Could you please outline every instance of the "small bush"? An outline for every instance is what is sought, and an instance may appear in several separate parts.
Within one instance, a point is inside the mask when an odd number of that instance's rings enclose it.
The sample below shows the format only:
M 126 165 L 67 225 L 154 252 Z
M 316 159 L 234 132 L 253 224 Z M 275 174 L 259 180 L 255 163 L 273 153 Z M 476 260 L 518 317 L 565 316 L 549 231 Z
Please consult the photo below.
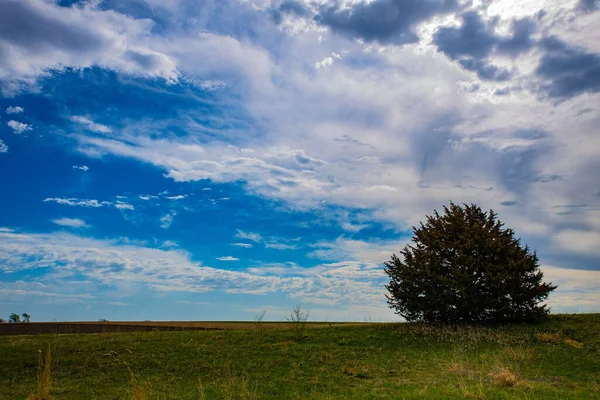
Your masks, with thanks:
M 300 305 L 296 305 L 292 310 L 290 310 L 289 314 L 285 319 L 291 323 L 294 334 L 294 338 L 298 341 L 303 339 L 305 335 L 306 326 L 309 315 L 309 311 L 303 311 Z

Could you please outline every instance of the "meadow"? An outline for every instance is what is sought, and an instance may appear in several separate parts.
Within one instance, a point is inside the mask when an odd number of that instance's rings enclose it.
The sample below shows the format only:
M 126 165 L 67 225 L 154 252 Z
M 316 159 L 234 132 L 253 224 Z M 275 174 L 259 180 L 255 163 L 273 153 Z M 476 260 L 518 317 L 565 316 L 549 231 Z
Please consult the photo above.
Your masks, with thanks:
M 417 323 L 339 325 L 314 325 L 299 332 L 292 324 L 273 329 L 266 324 L 247 325 L 238 329 L 132 332 L 125 333 L 16 335 L 0 337 L 0 399 L 42 398 L 48 394 L 54 399 L 432 399 L 600 399 L 600 314 L 553 315 L 546 321 L 537 325 L 479 326 L 435 326 Z

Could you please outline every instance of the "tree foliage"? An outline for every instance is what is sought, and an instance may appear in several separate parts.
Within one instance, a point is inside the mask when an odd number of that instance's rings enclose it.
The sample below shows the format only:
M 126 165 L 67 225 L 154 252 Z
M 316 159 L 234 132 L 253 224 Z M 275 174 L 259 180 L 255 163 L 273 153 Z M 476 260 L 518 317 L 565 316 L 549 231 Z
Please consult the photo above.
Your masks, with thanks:
M 14 313 L 12 313 L 9 318 L 9 322 L 12 323 L 16 323 L 20 322 L 20 316 L 18 314 Z
M 391 281 L 386 287 L 389 293 L 387 297 L 389 306 L 408 321 L 421 320 L 431 322 L 490 322 L 529 321 L 545 317 L 550 310 L 542 303 L 557 286 L 543 282 L 536 252 L 522 245 L 512 229 L 506 229 L 492 210 L 485 212 L 473 204 L 460 206 L 450 202 L 449 207 L 444 206 L 444 214 L 440 215 L 437 211 L 417 228 L 413 227 L 413 241 L 400 252 L 400 256 L 392 255 L 391 260 L 385 263 L 385 271 Z

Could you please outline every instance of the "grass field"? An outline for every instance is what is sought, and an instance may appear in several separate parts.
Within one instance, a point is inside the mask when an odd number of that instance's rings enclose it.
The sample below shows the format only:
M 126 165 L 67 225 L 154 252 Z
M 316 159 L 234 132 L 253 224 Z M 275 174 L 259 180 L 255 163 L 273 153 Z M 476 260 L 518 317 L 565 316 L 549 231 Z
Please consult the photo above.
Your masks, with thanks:
M 50 395 L 55 399 L 411 399 L 600 399 L 600 314 L 556 315 L 543 324 L 488 327 L 437 328 L 421 324 L 370 324 L 351 326 L 328 326 L 305 330 L 300 341 L 292 329 L 269 329 L 265 327 L 223 330 L 10 336 L 0 337 L 0 399 L 24 399 L 36 392 L 46 347 L 51 344 L 51 366 L 46 375 L 50 382 Z

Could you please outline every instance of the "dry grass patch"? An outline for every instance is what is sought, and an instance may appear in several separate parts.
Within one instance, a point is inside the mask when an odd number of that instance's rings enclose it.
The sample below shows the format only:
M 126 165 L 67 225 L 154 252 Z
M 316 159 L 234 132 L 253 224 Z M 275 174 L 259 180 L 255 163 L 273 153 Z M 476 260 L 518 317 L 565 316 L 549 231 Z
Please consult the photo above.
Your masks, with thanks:
M 563 342 L 573 347 L 580 349 L 584 347 L 584 344 L 575 340 L 566 338 L 568 339 L 563 340 L 565 341 Z
M 51 346 L 52 345 L 48 344 L 44 357 L 42 357 L 42 351 L 38 349 L 38 368 L 37 387 L 35 393 L 29 396 L 28 400 L 50 400 L 51 398 L 50 394 L 51 380 L 51 363 L 52 361 Z
M 552 333 L 546 332 L 548 333 L 544 333 L 536 334 L 536 336 L 537 340 L 543 343 L 550 344 L 556 344 L 561 343 L 562 339 L 561 334 L 559 333 Z
M 508 387 L 512 387 L 516 386 L 519 382 L 517 375 L 513 373 L 510 369 L 505 367 L 496 372 L 490 374 L 490 378 L 491 377 L 495 384 L 502 386 Z

